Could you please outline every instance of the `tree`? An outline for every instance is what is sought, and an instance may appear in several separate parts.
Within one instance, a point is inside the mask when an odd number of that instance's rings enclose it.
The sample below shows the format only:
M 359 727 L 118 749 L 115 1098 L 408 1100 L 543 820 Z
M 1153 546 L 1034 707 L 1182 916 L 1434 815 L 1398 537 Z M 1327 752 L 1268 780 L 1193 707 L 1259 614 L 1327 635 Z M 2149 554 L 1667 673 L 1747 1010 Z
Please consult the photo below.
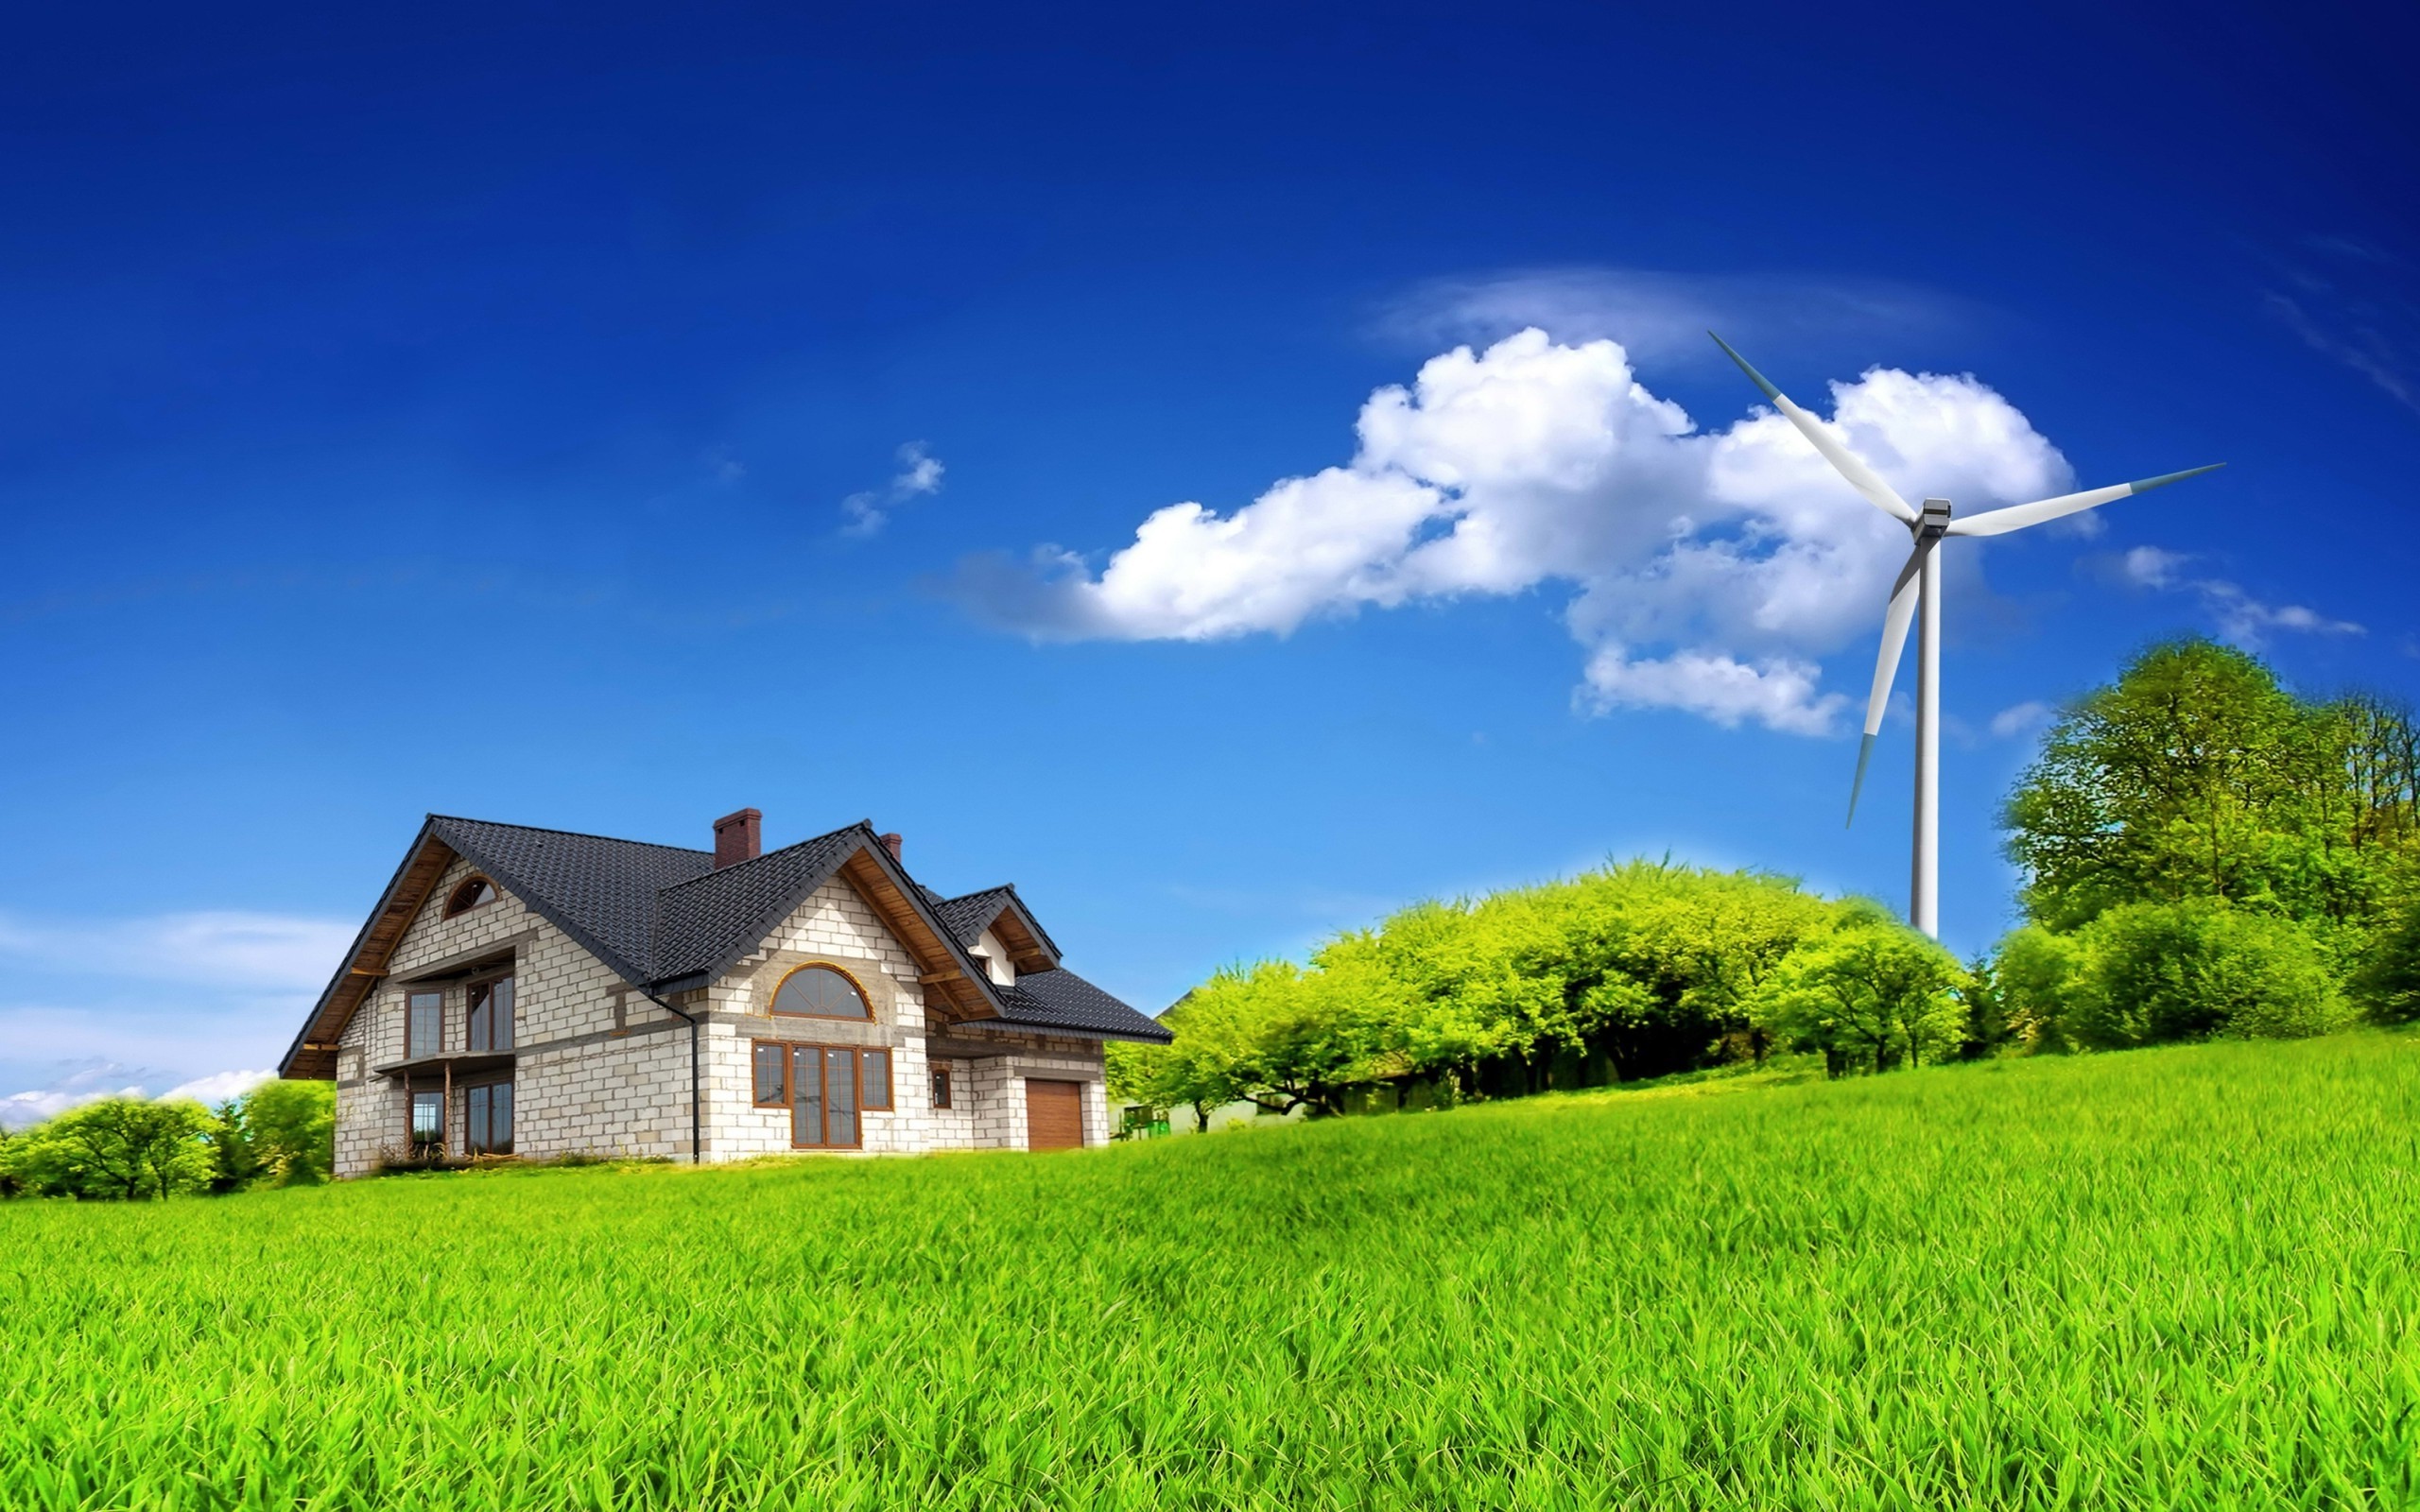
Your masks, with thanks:
M 2420 906 L 2407 905 L 2397 918 L 2375 936 L 2354 979 L 2354 992 L 2370 1018 L 2381 1023 L 2408 1023 L 2420 1020 Z
M 2238 909 L 2213 898 L 2128 904 L 2111 908 L 2075 936 L 2077 963 L 2063 1021 L 2064 1030 L 2083 1047 L 2111 1049 L 2223 1036 L 2288 1038 L 2325 1033 L 2345 1025 L 2352 1018 L 2328 954 L 2308 927 L 2290 919 Z
M 205 1189 L 216 1171 L 210 1140 L 211 1117 L 199 1104 L 114 1098 L 87 1104 L 62 1113 L 10 1141 L 9 1157 L 12 1175 L 29 1192 L 41 1194 L 135 1200 Z
M 243 1100 L 243 1118 L 260 1178 L 283 1187 L 329 1180 L 334 1160 L 335 1090 L 332 1082 L 276 1079 L 254 1088 Z
M 1804 942 L 1781 962 L 1764 989 L 1762 1006 L 1776 1026 L 1824 1055 L 1831 1075 L 1884 1071 L 1945 1058 L 1962 1040 L 1964 1006 L 1958 994 L 1964 975 L 1956 958 L 1933 941 L 1901 924 L 1877 904 L 1859 902 L 1846 907 L 1831 929 Z
M 2116 683 L 2084 696 L 2053 726 L 2005 808 L 2009 853 L 2026 874 L 2022 899 L 2032 920 L 2058 932 L 2076 928 L 2120 903 L 2213 898 L 2251 911 L 2342 921 L 2364 918 L 2377 908 L 2392 851 L 2410 838 L 2402 818 L 2383 827 L 2379 813 L 2407 813 L 2410 800 L 2391 772 L 2400 735 L 2378 705 L 2308 705 L 2283 689 L 2267 667 L 2240 650 L 2192 638 L 2157 644 L 2128 664 Z

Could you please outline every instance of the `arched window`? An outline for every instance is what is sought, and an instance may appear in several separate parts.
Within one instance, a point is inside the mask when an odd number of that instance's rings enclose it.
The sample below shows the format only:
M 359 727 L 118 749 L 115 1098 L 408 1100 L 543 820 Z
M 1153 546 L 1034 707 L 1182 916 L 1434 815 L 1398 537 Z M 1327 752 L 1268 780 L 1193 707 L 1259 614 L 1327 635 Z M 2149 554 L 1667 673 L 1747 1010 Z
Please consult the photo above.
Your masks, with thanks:
M 444 917 L 449 919 L 493 901 L 499 896 L 497 890 L 488 879 L 475 874 L 459 885 L 449 898 L 444 910 Z
M 772 1013 L 840 1019 L 870 1020 L 872 1016 L 866 999 L 854 981 L 844 973 L 829 966 L 810 965 L 793 970 L 777 987 L 770 1005 Z

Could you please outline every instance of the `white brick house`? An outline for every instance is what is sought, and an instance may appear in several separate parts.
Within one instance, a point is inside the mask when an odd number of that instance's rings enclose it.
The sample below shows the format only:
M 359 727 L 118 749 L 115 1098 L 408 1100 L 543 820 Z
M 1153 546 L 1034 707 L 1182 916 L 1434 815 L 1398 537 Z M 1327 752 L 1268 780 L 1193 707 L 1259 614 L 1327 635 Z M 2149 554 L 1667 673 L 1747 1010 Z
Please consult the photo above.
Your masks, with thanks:
M 891 1152 L 1098 1144 L 1111 1132 L 1102 1077 L 1104 1040 L 1167 1041 L 1168 1031 L 1062 967 L 1056 947 L 1011 885 L 947 899 L 912 880 L 900 863 L 898 839 L 861 824 L 759 855 L 758 813 L 746 809 L 717 822 L 713 852 L 431 815 L 281 1066 L 282 1075 L 337 1082 L 337 1174 L 360 1175 L 389 1157 L 594 1154 L 719 1160 L 789 1150 Z

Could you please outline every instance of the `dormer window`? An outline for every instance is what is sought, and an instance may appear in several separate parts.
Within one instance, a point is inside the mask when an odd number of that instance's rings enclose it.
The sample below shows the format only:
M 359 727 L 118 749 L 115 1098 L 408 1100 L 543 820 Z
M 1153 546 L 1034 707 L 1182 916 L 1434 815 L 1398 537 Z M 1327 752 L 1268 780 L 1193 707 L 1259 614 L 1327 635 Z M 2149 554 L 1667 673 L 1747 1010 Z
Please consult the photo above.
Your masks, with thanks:
M 442 916 L 450 919 L 494 901 L 499 895 L 497 890 L 488 879 L 475 875 L 459 885 L 449 898 Z
M 773 994 L 770 1008 L 771 1013 L 838 1019 L 871 1020 L 872 1013 L 864 996 L 851 977 L 830 966 L 810 965 L 798 968 L 784 978 Z
M 1007 949 L 994 932 L 987 928 L 981 934 L 976 945 L 970 953 L 983 967 L 989 979 L 995 985 L 1005 987 L 1014 985 L 1016 973 Z

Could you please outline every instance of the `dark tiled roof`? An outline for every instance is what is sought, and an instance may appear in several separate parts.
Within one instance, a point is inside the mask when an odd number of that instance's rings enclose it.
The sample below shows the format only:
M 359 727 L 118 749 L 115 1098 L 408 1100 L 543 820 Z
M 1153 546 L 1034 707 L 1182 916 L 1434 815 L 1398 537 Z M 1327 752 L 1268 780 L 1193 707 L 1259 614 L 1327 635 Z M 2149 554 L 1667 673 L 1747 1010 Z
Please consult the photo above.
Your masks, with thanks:
M 994 988 L 1008 1009 L 1000 1022 L 1020 1025 L 1166 1043 L 1174 1038 L 1168 1029 L 1064 968 L 1040 972 L 1019 974 L 1013 987 Z
M 1011 887 L 1002 885 L 938 902 L 935 911 L 962 945 L 971 947 L 1014 896 Z
M 429 831 L 634 984 L 659 979 L 651 969 L 662 891 L 713 873 L 712 852 L 442 816 L 431 816 Z
M 635 985 L 652 986 L 719 974 L 751 951 L 859 849 L 882 850 L 870 826 L 860 823 L 717 870 L 709 851 L 433 815 L 428 831 Z M 1014 987 L 1001 988 L 973 972 L 1005 1010 L 998 1022 L 1166 1042 L 1171 1035 L 1155 1022 L 1064 969 L 1022 974 Z M 1014 906 L 1048 944 L 1012 886 L 1002 885 L 947 900 L 916 883 L 913 891 L 963 949 L 1007 907 Z
M 655 980 L 668 980 L 699 972 L 715 973 L 753 949 L 816 888 L 831 878 L 863 841 L 859 827 L 853 827 L 794 845 L 666 888 L 662 894 L 653 957 Z

